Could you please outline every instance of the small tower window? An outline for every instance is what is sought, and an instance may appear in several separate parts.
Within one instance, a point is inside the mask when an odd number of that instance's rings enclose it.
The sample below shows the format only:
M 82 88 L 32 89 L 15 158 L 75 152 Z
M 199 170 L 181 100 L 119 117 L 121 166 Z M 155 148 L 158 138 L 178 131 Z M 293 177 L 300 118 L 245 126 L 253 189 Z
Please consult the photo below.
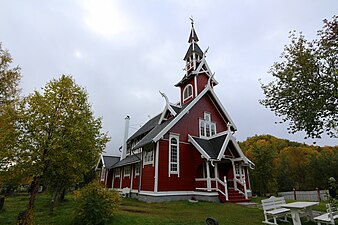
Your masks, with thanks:
M 193 88 L 191 84 L 189 84 L 184 88 L 183 95 L 183 99 L 184 101 L 191 97 L 192 97 L 193 93 L 192 95 L 193 91 L 192 90 Z

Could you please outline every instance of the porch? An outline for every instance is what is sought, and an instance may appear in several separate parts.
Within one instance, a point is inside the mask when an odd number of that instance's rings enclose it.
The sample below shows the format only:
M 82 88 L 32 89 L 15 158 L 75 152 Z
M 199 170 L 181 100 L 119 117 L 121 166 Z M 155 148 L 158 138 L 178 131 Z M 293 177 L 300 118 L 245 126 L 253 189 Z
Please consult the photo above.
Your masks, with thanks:
M 234 136 L 233 138 L 230 128 L 226 131 L 218 134 L 210 138 L 204 139 L 206 138 L 195 137 L 188 135 L 189 141 L 200 153 L 203 160 L 202 164 L 198 168 L 195 180 L 195 188 L 197 191 L 212 192 L 218 193 L 220 201 L 224 202 L 231 201 L 249 201 L 249 197 L 251 197 L 251 190 L 248 167 L 253 168 L 254 164 L 244 155 L 237 142 Z
M 250 188 L 248 165 L 246 165 L 239 159 L 224 159 L 218 162 L 212 161 L 205 161 L 203 165 L 203 172 L 201 177 L 195 178 L 195 190 L 197 191 L 206 192 L 210 193 L 215 192 L 217 193 L 221 202 L 239 202 L 250 201 L 251 193 L 251 186 Z

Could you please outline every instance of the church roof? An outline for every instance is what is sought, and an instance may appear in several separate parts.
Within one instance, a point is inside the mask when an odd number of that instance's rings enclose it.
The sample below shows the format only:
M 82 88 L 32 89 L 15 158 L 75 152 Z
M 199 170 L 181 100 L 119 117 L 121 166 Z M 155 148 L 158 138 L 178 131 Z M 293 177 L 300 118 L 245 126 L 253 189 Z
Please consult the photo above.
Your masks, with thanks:
M 183 60 L 185 60 L 186 61 L 193 52 L 194 52 L 202 57 L 203 56 L 203 52 L 197 43 L 191 43 L 185 56 Z
M 130 137 L 129 137 L 127 141 L 129 141 L 137 137 L 147 133 L 153 129 L 157 124 L 161 116 L 161 113 L 151 119 L 139 129 Z
M 115 156 L 101 155 L 101 156 L 97 164 L 96 169 L 103 167 L 107 169 L 109 169 L 120 160 L 120 156 Z
M 188 43 L 197 42 L 199 41 L 198 37 L 193 25 L 193 21 L 192 24 L 192 26 L 188 41 Z
M 141 158 L 141 153 L 137 153 L 139 154 L 131 155 L 130 155 L 120 161 L 114 165 L 113 166 L 112 168 L 115 168 L 128 165 L 133 164 L 139 162 L 140 162 Z

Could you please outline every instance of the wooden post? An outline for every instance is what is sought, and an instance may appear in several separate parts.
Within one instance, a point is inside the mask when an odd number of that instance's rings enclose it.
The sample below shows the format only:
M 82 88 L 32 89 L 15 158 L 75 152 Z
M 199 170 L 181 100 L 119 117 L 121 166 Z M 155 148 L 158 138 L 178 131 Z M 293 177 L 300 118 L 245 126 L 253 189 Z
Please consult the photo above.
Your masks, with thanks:
M 209 161 L 206 161 L 206 165 L 207 179 L 207 191 L 209 191 L 210 193 L 211 189 L 211 181 L 210 174 Z
M 316 187 L 318 200 L 320 203 L 321 199 L 320 192 L 319 188 L 317 188 Z

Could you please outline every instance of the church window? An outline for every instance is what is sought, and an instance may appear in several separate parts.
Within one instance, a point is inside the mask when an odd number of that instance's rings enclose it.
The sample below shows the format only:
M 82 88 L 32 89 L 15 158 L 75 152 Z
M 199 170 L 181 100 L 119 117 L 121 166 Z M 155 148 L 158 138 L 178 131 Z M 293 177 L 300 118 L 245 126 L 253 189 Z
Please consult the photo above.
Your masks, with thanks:
M 180 136 L 171 134 L 169 140 L 169 175 L 172 174 L 179 174 L 179 137 Z
M 124 169 L 124 177 L 130 177 L 130 166 L 125 166 Z
M 140 166 L 139 165 L 135 165 L 135 176 L 139 176 L 140 172 Z
M 115 170 L 114 168 L 114 176 L 115 178 L 119 178 L 120 176 L 120 168 L 116 168 Z
M 216 133 L 216 123 L 211 121 L 211 114 L 206 112 L 204 114 L 204 118 L 199 120 L 200 132 L 200 137 L 211 137 L 215 135 Z
M 190 84 L 189 84 L 184 88 L 183 95 L 183 100 L 187 100 L 188 98 L 192 97 L 193 93 L 192 89 L 193 89 L 192 85 Z
M 144 165 L 148 164 L 152 164 L 154 160 L 154 153 L 152 145 L 149 145 L 149 146 L 145 148 L 143 153 L 144 161 Z

